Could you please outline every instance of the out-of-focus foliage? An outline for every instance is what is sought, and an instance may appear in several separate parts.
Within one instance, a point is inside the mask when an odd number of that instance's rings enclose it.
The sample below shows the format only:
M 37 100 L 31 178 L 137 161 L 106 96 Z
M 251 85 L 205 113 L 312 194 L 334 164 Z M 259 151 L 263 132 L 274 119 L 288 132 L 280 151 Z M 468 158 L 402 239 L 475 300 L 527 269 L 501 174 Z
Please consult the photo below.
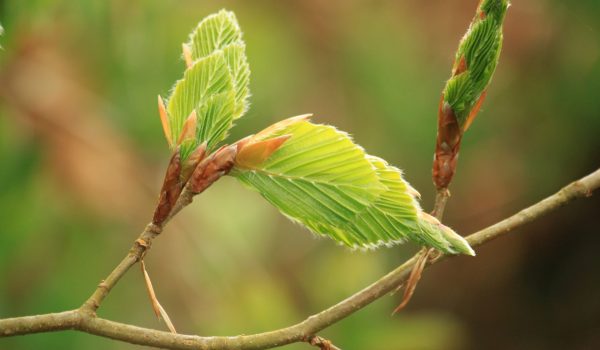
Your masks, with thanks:
M 98 1 L 35 0 L 1 2 L 0 19 L 6 31 L 0 39 L 0 271 L 0 318 L 77 307 L 118 261 L 150 218 L 168 157 L 156 109 L 156 92 L 165 96 L 184 68 L 180 44 L 201 18 L 220 9 L 224 4 L 192 1 Z M 252 107 L 231 132 L 234 140 L 290 115 L 312 112 L 321 121 L 348 131 L 369 151 L 405 168 L 408 180 L 422 193 L 425 210 L 431 207 L 433 189 L 430 173 L 439 98 L 457 43 L 471 19 L 478 0 L 401 2 L 235 1 L 227 3 L 244 29 L 248 60 L 252 67 Z M 503 53 L 480 118 L 463 144 L 446 217 L 449 225 L 464 235 L 508 215 L 599 165 L 600 87 L 600 8 L 596 0 L 574 2 L 533 0 L 514 3 L 505 22 Z M 427 271 L 411 305 L 397 317 L 388 317 L 399 296 L 385 298 L 323 333 L 343 348 L 407 349 L 596 348 L 599 282 L 597 271 L 597 198 L 590 198 L 478 250 L 478 259 L 455 259 Z M 250 333 L 285 326 L 323 308 L 366 285 L 416 251 L 413 245 L 367 253 L 351 252 L 314 239 L 291 224 L 257 194 L 245 190 L 233 179 L 225 178 L 195 201 L 158 239 L 146 261 L 158 295 L 179 331 L 206 335 Z M 99 311 L 103 316 L 151 327 L 161 327 L 147 301 L 141 274 L 132 269 Z M 133 347 L 84 334 L 65 332 L 0 340 L 0 348 L 129 349 Z M 305 343 L 288 349 L 306 349 Z

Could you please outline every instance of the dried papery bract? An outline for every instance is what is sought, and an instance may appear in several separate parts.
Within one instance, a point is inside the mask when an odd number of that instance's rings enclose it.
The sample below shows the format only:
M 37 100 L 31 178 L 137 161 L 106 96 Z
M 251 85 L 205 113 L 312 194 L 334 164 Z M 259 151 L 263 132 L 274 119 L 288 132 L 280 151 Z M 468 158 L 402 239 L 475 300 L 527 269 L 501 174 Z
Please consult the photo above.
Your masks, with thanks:
M 162 318 L 165 323 L 171 332 L 172 333 L 176 334 L 177 332 L 171 320 L 166 311 L 160 303 L 156 295 L 149 275 L 145 267 L 145 264 L 142 258 L 140 264 L 146 287 L 151 304 L 156 316 L 160 319 Z

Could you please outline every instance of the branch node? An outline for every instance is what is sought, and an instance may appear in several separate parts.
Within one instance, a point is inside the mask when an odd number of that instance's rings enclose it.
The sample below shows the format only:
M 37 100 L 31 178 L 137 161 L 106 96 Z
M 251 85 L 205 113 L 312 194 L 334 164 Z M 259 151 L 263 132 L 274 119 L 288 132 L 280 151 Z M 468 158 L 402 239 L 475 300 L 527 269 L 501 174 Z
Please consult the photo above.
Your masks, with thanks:
M 341 349 L 335 346 L 331 341 L 324 338 L 316 335 L 311 335 L 313 336 L 309 336 L 306 340 L 310 345 L 315 346 L 321 349 L 322 350 L 341 350 Z
M 150 243 L 144 240 L 144 239 L 139 238 L 135 240 L 135 243 L 141 247 L 145 249 L 148 249 L 150 247 Z
M 100 289 L 103 289 L 108 291 L 109 287 L 105 282 L 103 279 L 98 285 L 99 290 Z

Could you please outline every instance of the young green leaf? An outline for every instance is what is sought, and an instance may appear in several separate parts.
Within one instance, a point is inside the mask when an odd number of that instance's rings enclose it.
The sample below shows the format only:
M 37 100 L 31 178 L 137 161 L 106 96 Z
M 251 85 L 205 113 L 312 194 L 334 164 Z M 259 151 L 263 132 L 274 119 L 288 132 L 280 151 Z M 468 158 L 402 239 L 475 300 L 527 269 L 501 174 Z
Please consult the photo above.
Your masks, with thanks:
M 452 77 L 448 81 L 443 93 L 443 103 L 447 104 L 454 114 L 463 132 L 470 123 L 469 117 L 491 80 L 499 59 L 503 39 L 502 26 L 506 11 L 509 5 L 508 0 L 482 0 L 475 16 L 467 32 L 461 40 L 456 54 Z
M 481 0 L 475 15 L 465 35 L 461 40 L 456 54 L 451 77 L 447 82 L 442 94 L 438 114 L 438 130 L 433 167 L 433 179 L 439 191 L 447 189 L 454 175 L 462 137 L 477 115 L 486 95 L 486 91 L 498 63 L 503 38 L 502 29 L 504 18 L 509 4 L 509 0 Z
M 324 235 L 350 247 L 373 248 L 383 244 L 390 245 L 408 240 L 434 247 L 448 253 L 468 253 L 472 252 L 449 241 L 444 233 L 448 228 L 440 224 L 436 226 L 428 222 L 415 198 L 417 192 L 402 179 L 401 172 L 378 158 L 366 155 L 362 148 L 353 143 L 348 135 L 330 126 L 313 124 L 307 121 L 305 117 L 297 117 L 280 122 L 249 138 L 239 142 L 235 168 L 232 174 L 249 187 L 256 190 L 285 215 L 294 221 L 301 223 L 317 234 Z
M 225 139 L 235 119 L 240 118 L 248 108 L 250 70 L 245 55 L 245 45 L 242 39 L 242 34 L 234 14 L 223 10 L 218 13 L 207 17 L 191 32 L 189 42 L 183 46 L 187 68 L 182 79 L 177 82 L 173 88 L 166 107 L 159 98 L 159 110 L 164 130 L 171 149 L 180 146 L 182 160 L 184 164 L 189 154 L 201 144 L 206 142 L 208 151 L 214 150 L 219 143 Z M 196 129 L 192 138 L 188 137 L 189 131 L 184 125 L 195 125 Z M 196 118 L 194 124 L 189 118 Z
M 226 10 L 222 10 L 217 13 L 210 15 L 203 19 L 192 32 L 190 35 L 190 39 L 187 45 L 191 48 L 192 60 L 194 60 L 211 55 L 214 51 L 221 50 L 233 43 L 242 43 L 242 33 L 234 13 Z
M 205 18 L 190 35 L 190 41 L 186 44 L 190 49 L 190 55 L 192 61 L 200 59 L 220 50 L 224 52 L 225 57 L 232 76 L 233 84 L 235 91 L 236 108 L 234 112 L 234 119 L 241 117 L 246 111 L 248 107 L 249 89 L 249 80 L 250 72 L 245 53 L 245 45 L 242 39 L 242 33 L 234 13 L 223 10 Z
M 227 96 L 226 92 L 232 92 L 233 88 L 231 76 L 226 64 L 224 56 L 222 52 L 218 52 L 212 55 L 196 61 L 184 74 L 184 78 L 176 83 L 171 96 L 168 102 L 167 109 L 172 136 L 172 140 L 178 140 L 181 135 L 185 121 L 192 112 L 206 105 L 207 101 L 217 95 L 222 95 Z M 184 160 L 191 150 L 198 144 L 208 140 L 204 139 L 197 139 L 194 144 L 182 148 L 182 157 Z M 197 122 L 197 128 L 201 129 L 206 128 L 206 120 L 202 120 L 203 114 L 197 113 L 201 117 Z M 231 120 L 232 115 L 220 115 L 221 119 L 227 120 Z M 229 95 L 232 99 L 234 95 Z M 212 134 L 212 129 L 208 133 Z

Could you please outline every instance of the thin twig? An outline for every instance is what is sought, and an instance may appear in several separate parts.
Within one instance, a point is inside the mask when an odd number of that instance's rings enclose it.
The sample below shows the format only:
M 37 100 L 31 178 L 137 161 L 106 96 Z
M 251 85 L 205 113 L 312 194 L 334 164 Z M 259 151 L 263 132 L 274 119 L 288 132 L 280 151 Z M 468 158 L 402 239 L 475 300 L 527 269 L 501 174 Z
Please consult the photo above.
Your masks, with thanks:
M 295 325 L 281 329 L 258 334 L 227 337 L 204 337 L 176 334 L 124 324 L 96 317 L 92 314 L 74 310 L 60 313 L 21 317 L 0 320 L 0 337 L 73 329 L 92 334 L 135 344 L 173 349 L 193 349 L 214 350 L 237 349 L 263 349 L 272 348 L 296 342 L 302 342 L 318 332 L 345 318 L 392 291 L 400 284 L 405 281 L 417 260 L 416 255 L 397 268 L 362 290 L 333 306 Z M 471 246 L 478 246 L 492 240 L 539 218 L 577 198 L 590 196 L 592 192 L 600 187 L 600 168 L 587 176 L 568 185 L 558 192 L 508 218 L 468 236 L 467 240 Z M 429 262 L 430 265 L 450 256 L 442 255 Z
M 131 248 L 126 256 L 108 276 L 105 280 L 101 281 L 94 292 L 81 307 L 81 311 L 94 314 L 97 310 L 103 301 L 120 279 L 134 264 L 138 262 L 143 255 L 150 247 L 154 238 L 160 234 L 163 228 L 154 224 L 149 224 L 140 235 Z

